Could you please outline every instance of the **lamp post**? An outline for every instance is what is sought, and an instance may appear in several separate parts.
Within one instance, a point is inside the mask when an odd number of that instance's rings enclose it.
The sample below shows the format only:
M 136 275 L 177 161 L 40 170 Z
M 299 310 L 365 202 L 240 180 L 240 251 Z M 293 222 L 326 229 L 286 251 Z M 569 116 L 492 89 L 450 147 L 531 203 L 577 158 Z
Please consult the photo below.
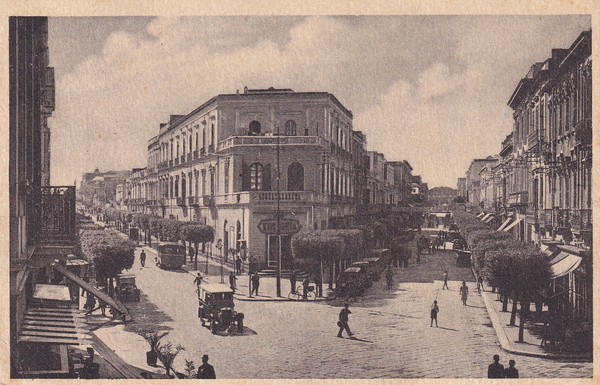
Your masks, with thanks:
M 222 252 L 223 244 L 221 239 L 220 238 L 217 242 L 216 246 L 219 251 L 220 259 L 220 269 L 221 283 L 224 283 L 223 261 L 223 254 Z
M 281 251 L 280 228 L 280 136 L 279 125 L 276 128 L 276 134 L 277 138 L 276 145 L 276 229 L 277 251 L 277 263 L 276 286 L 276 293 L 277 297 L 281 297 Z

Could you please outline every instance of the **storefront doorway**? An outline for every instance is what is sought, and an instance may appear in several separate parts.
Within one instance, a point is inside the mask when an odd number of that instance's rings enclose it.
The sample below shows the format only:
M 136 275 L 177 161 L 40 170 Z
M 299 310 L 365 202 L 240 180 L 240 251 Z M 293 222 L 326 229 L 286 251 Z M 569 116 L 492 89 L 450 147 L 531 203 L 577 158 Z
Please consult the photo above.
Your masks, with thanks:
M 282 270 L 292 269 L 293 261 L 291 246 L 291 240 L 292 236 L 288 234 L 286 235 L 280 235 L 281 245 L 281 254 Z M 277 267 L 277 252 L 278 248 L 277 235 L 268 235 L 267 243 L 268 255 L 268 267 Z

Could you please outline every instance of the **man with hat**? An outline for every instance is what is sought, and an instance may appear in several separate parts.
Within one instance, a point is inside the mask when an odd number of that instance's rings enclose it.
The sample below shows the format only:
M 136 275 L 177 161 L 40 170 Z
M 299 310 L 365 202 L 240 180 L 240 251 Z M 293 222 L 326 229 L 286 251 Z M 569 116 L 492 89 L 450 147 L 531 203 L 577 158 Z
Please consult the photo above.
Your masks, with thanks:
M 208 355 L 204 354 L 202 357 L 202 364 L 198 369 L 197 375 L 196 379 L 216 379 L 216 376 L 213 365 L 208 364 Z

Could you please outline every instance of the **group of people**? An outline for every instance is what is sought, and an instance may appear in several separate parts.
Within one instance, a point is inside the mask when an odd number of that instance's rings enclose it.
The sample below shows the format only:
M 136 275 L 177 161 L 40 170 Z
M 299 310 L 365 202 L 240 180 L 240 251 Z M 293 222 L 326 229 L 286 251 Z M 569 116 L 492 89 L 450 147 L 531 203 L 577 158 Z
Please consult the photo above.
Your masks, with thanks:
M 515 366 L 516 362 L 513 360 L 509 360 L 509 365 L 507 369 L 501 364 L 499 362 L 500 358 L 497 354 L 493 356 L 494 362 L 488 366 L 488 378 L 519 378 L 519 372 Z

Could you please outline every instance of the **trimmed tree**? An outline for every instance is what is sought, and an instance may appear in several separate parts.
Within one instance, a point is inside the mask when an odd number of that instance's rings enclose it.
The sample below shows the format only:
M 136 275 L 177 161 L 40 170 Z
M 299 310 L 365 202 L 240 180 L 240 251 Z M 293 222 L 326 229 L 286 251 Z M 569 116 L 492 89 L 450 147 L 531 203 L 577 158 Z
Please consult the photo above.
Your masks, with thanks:
M 339 236 L 333 236 L 322 231 L 313 231 L 295 234 L 292 239 L 292 252 L 295 259 L 303 259 L 308 260 L 314 264 L 318 264 L 322 273 L 324 264 L 331 267 L 329 270 L 329 288 L 332 289 L 336 277 L 334 273 L 336 263 L 340 261 L 345 249 L 344 239 Z
M 180 238 L 191 245 L 194 245 L 194 256 L 195 269 L 198 270 L 198 263 L 197 259 L 199 247 L 199 243 L 205 244 L 205 243 L 214 241 L 214 229 L 210 226 L 195 224 L 188 224 L 181 227 L 180 232 Z

